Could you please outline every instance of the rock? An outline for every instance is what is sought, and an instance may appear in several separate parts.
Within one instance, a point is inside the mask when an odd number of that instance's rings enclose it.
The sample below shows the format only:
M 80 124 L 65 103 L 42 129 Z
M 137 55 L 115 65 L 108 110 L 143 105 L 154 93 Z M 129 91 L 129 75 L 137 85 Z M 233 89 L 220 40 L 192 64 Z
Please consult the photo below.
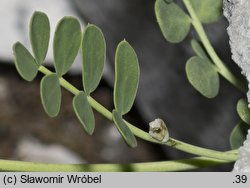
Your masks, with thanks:
M 250 8 L 250 2 L 247 0 L 224 0 L 224 16 L 228 19 L 229 23 L 229 25 L 227 29 L 230 40 L 231 51 L 232 53 L 232 58 L 239 67 L 241 68 L 242 72 L 246 77 L 249 83 L 250 79 L 250 55 L 249 51 L 250 47 L 250 12 L 248 11 Z M 247 94 L 249 105 L 250 108 L 250 92 L 249 90 Z
M 224 16 L 229 20 L 229 25 L 227 29 L 230 39 L 230 43 L 232 55 L 232 58 L 235 62 L 242 70 L 242 74 L 244 74 L 250 84 L 250 55 L 249 51 L 250 47 L 250 14 L 249 10 L 250 8 L 250 4 L 249 0 L 224 0 Z M 239 157 L 235 163 L 233 171 L 236 172 L 250 172 L 250 129 L 248 135 L 243 147 L 240 147 L 239 152 Z M 247 94 L 248 101 L 248 105 L 250 108 L 250 90 Z M 248 87 L 250 86 L 249 83 Z
M 248 132 L 247 138 L 244 142 L 243 146 L 241 148 L 240 146 L 239 152 L 239 156 L 236 162 L 235 161 L 233 172 L 250 172 L 250 129 Z

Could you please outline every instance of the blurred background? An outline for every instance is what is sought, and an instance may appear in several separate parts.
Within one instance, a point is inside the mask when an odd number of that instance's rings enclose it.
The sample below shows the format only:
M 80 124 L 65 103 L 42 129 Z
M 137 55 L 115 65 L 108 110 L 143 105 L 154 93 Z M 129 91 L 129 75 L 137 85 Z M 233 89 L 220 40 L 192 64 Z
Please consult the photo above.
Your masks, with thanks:
M 21 79 L 17 72 L 13 63 L 12 46 L 16 41 L 22 42 L 31 50 L 28 35 L 29 19 L 35 10 L 44 11 L 50 18 L 52 35 L 57 22 L 64 16 L 71 15 L 79 17 L 83 28 L 88 22 L 100 27 L 105 35 L 107 46 L 107 61 L 103 78 L 99 87 L 93 94 L 94 98 L 109 109 L 113 109 L 112 94 L 114 72 L 113 67 L 115 50 L 118 43 L 125 38 L 134 48 L 137 53 L 141 70 L 140 83 L 135 105 L 132 110 L 125 118 L 148 132 L 148 123 L 157 118 L 162 118 L 167 124 L 171 137 L 199 146 L 223 151 L 230 149 L 229 136 L 232 129 L 239 121 L 235 108 L 237 101 L 243 95 L 221 77 L 220 79 L 220 94 L 214 99 L 207 99 L 200 95 L 188 82 L 185 72 L 185 61 L 194 54 L 190 46 L 190 40 L 197 37 L 193 29 L 183 43 L 177 44 L 171 44 L 165 41 L 157 24 L 154 12 L 154 0 L 46 0 L 41 1 L 33 0 L 0 0 L 0 113 L 0 158 L 41 162 L 74 163 L 124 163 L 179 159 L 193 156 L 170 148 L 148 143 L 139 139 L 137 149 L 128 148 L 113 125 L 95 111 L 96 123 L 96 129 L 93 136 L 89 136 L 84 132 L 73 111 L 72 104 L 72 95 L 63 89 L 62 106 L 59 116 L 55 118 L 49 118 L 42 109 L 39 92 L 40 74 L 34 81 L 29 83 Z M 241 77 L 239 68 L 232 61 L 226 30 L 227 24 L 225 18 L 221 17 L 220 21 L 205 26 L 208 36 L 222 60 L 228 65 L 235 74 Z M 64 77 L 78 88 L 82 90 L 81 77 L 81 60 L 78 56 L 70 73 Z M 213 168 L 202 169 L 201 171 L 229 171 L 233 168 L 231 164 Z M 45 64 L 50 68 L 53 61 L 51 46 Z

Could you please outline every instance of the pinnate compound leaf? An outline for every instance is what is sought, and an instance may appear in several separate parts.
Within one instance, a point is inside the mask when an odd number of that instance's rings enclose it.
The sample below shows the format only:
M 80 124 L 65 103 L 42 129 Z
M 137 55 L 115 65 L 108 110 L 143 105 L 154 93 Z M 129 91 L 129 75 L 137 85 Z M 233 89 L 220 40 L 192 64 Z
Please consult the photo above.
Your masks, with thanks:
M 27 81 L 32 81 L 35 77 L 36 76 L 38 71 L 38 67 L 39 67 L 34 58 L 26 48 L 19 42 L 18 42 L 13 45 L 14 60 L 16 68 L 21 77 Z
M 190 0 L 191 3 L 198 17 L 201 22 L 207 24 L 205 23 L 210 23 L 214 22 L 218 20 L 222 14 L 222 7 L 223 1 L 221 0 Z
M 113 119 L 116 126 L 116 127 L 127 144 L 129 146 L 133 148 L 137 146 L 137 142 L 135 137 L 131 130 L 130 129 L 126 124 L 124 120 L 122 118 L 121 114 L 115 110 L 114 109 L 112 113 L 113 115 Z
M 101 79 L 103 71 L 105 59 L 106 59 L 106 45 L 104 37 L 102 32 L 97 26 L 93 25 L 88 25 L 85 30 L 83 34 L 82 47 L 82 56 L 83 62 L 82 60 L 83 65 L 82 69 L 83 69 L 82 73 L 83 83 L 84 89 L 87 95 L 88 95 L 96 89 Z
M 77 117 L 81 123 L 86 132 L 90 135 L 92 135 L 94 131 L 95 125 L 95 121 L 93 111 L 89 103 L 88 102 L 86 94 L 84 92 L 80 92 L 79 94 L 74 97 L 73 102 L 73 106 L 75 113 L 77 116 Z
M 79 21 L 76 18 L 72 17 L 65 17 L 61 19 L 56 28 L 53 44 L 53 49 L 55 65 L 56 72 L 58 76 L 59 77 L 60 77 L 66 73 L 67 73 L 74 61 L 78 53 L 80 47 L 81 39 L 81 29 Z
M 45 111 L 50 117 L 54 117 L 57 116 L 60 110 L 61 102 L 61 91 L 59 79 L 55 73 L 52 74 L 44 76 L 42 80 L 41 81 L 40 89 L 42 104 Z
M 241 146 L 242 146 L 244 141 L 246 140 L 246 136 L 248 131 L 249 128 L 250 130 L 250 126 L 244 123 L 245 122 L 240 122 L 239 124 L 235 126 L 230 135 L 230 144 L 232 149 L 237 149 Z
M 135 99 L 137 91 L 139 79 L 139 65 L 136 53 L 129 43 L 124 40 L 124 41 L 120 42 L 117 48 L 115 58 L 115 74 L 114 95 L 114 101 L 115 109 L 122 115 L 123 115 L 130 111 Z
M 166 40 L 173 43 L 178 43 L 185 39 L 185 38 L 189 32 L 191 24 L 191 19 L 177 4 L 173 3 L 168 3 L 163 0 L 156 0 L 155 7 L 155 11 L 157 20 L 159 24 L 161 30 Z
M 43 62 L 46 56 L 48 50 L 50 34 L 50 25 L 49 20 L 46 14 L 45 13 L 36 11 L 32 16 L 30 23 L 30 40 L 32 47 L 33 52 L 36 60 L 39 65 L 41 65 Z
M 198 91 L 203 95 L 208 98 L 213 98 L 218 95 L 219 89 L 219 76 L 213 64 L 206 60 L 197 56 L 193 56 L 195 57 L 190 58 L 187 63 L 186 66 L 186 71 L 187 77 L 189 81 L 197 91 Z
M 250 125 L 250 109 L 248 108 L 248 104 L 246 99 L 244 98 L 243 98 L 239 100 L 237 104 L 237 108 L 236 106 L 238 114 L 243 122 L 244 122 Z

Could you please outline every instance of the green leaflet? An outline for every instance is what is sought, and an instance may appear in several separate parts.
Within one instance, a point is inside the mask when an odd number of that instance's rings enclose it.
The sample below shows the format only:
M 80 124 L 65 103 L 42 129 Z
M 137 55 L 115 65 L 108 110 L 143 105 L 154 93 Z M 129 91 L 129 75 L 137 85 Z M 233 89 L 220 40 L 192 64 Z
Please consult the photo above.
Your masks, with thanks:
M 27 81 L 32 81 L 35 77 L 36 76 L 38 71 L 38 67 L 39 67 L 35 60 L 28 50 L 19 42 L 18 42 L 13 45 L 13 51 L 15 60 L 15 65 L 18 72 L 21 76 L 21 77 Z
M 250 129 L 250 126 L 246 124 L 243 122 L 239 123 L 239 124 L 235 126 L 230 135 L 230 144 L 232 149 L 238 149 L 241 145 L 242 147 L 243 143 L 246 139 L 246 137 L 248 129 Z
M 217 21 L 222 14 L 222 7 L 223 1 L 221 0 L 190 0 L 191 4 L 192 4 L 195 11 L 199 19 L 202 23 L 209 23 Z
M 80 47 L 81 39 L 81 30 L 79 21 L 76 18 L 72 17 L 65 17 L 61 19 L 56 28 L 53 44 L 53 49 L 55 65 L 56 72 L 58 76 L 59 77 L 60 77 L 65 74 L 69 70 L 75 59 Z
M 106 45 L 104 37 L 101 30 L 96 26 L 94 25 L 88 25 L 85 30 L 83 34 L 82 47 L 82 60 L 83 66 L 82 77 L 84 89 L 87 95 L 88 95 L 96 89 L 101 79 L 103 71 L 105 59 L 106 59 Z
M 243 98 L 239 100 L 237 104 L 237 110 L 238 114 L 243 122 L 244 122 L 250 125 L 250 109 L 248 108 L 248 104 L 246 99 L 244 98 Z
M 200 43 L 194 39 L 193 40 L 192 38 L 191 43 L 192 48 L 197 55 L 198 56 L 201 58 L 202 58 L 206 59 L 210 61 L 206 53 L 203 49 Z
M 139 79 L 139 66 L 137 57 L 135 52 L 128 42 L 124 41 L 120 42 L 116 50 L 115 61 L 115 74 L 114 95 L 114 101 L 115 109 L 122 115 L 123 115 L 130 111 L 131 108 L 134 102 L 137 91 Z
M 43 77 L 42 81 L 41 79 L 40 92 L 41 98 L 43 107 L 45 111 L 50 117 L 54 117 L 57 116 L 60 110 L 61 102 L 61 91 L 59 79 L 55 73 L 51 74 Z
M 42 12 L 37 12 L 36 10 L 32 16 L 30 23 L 30 31 L 29 36 L 30 34 L 30 40 L 32 47 L 33 52 L 36 60 L 39 65 L 41 65 L 43 62 L 46 56 L 48 49 L 50 34 L 50 27 L 49 20 L 46 14 Z
M 208 98 L 213 98 L 218 95 L 219 89 L 219 76 L 213 64 L 206 60 L 197 56 L 195 56 L 190 58 L 186 64 L 186 71 L 187 77 L 189 81 L 193 86 L 196 90 L 197 90 L 203 95 Z
M 124 41 L 120 42 L 117 48 L 115 58 L 115 75 L 114 96 L 114 100 L 115 110 L 113 110 L 113 119 L 118 130 L 127 144 L 131 147 L 136 147 L 137 143 L 135 137 L 122 118 L 122 115 L 126 114 L 131 108 L 134 102 L 138 86 L 139 78 L 139 66 L 137 57 L 135 52 L 128 42 Z
M 135 137 L 131 130 L 129 128 L 126 124 L 122 118 L 121 113 L 120 115 L 118 111 L 113 110 L 112 115 L 113 113 L 113 119 L 116 126 L 121 135 L 127 144 L 129 146 L 133 148 L 137 146 L 137 142 Z
M 92 135 L 94 131 L 95 125 L 95 121 L 93 111 L 91 107 L 88 102 L 86 94 L 84 92 L 80 92 L 79 94 L 74 97 L 73 101 L 73 105 L 75 113 L 77 116 L 77 117 L 81 123 L 86 132 L 90 135 Z
M 161 30 L 163 34 L 167 41 L 174 43 L 178 43 L 182 41 L 187 35 L 190 29 L 191 25 L 191 19 L 177 4 L 173 3 L 167 3 L 163 0 L 156 0 L 155 7 L 155 11 L 157 20 L 159 24 Z

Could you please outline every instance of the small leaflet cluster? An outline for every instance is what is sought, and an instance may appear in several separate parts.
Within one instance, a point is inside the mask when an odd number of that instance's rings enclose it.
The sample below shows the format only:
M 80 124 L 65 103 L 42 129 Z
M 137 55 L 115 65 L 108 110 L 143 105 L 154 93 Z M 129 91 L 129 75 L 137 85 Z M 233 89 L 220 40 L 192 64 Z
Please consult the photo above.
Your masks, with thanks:
M 80 50 L 82 55 L 82 80 L 84 91 L 79 91 L 76 89 L 77 93 L 72 91 L 75 95 L 72 104 L 76 115 L 87 134 L 92 135 L 95 128 L 95 120 L 94 115 L 90 101 L 91 94 L 98 86 L 101 79 L 106 58 L 106 43 L 101 29 L 89 23 L 82 33 L 79 21 L 75 17 L 64 16 L 58 23 L 55 32 L 53 42 L 53 51 L 55 72 L 48 71 L 41 81 L 40 88 L 41 99 L 45 112 L 51 117 L 55 117 L 59 114 L 61 105 L 61 87 L 62 83 L 71 85 L 62 78 L 68 72 Z M 125 141 L 130 147 L 137 147 L 137 140 L 122 116 L 130 111 L 134 102 L 137 91 L 139 79 L 139 65 L 136 53 L 128 42 L 124 40 L 120 42 L 116 50 L 115 61 L 115 74 L 114 101 L 113 120 L 118 130 Z M 49 44 L 50 32 L 50 25 L 49 20 L 46 14 L 42 12 L 35 12 L 32 17 L 30 23 L 30 39 L 33 55 L 19 42 L 13 44 L 13 50 L 16 68 L 21 77 L 27 81 L 31 81 L 36 77 L 37 73 L 43 69 L 42 64 L 46 57 Z
M 200 43 L 194 39 L 191 41 L 191 45 L 196 55 L 188 59 L 185 69 L 188 80 L 191 84 L 199 93 L 208 98 L 213 98 L 217 96 L 219 91 L 220 82 L 219 81 L 219 75 L 217 70 L 213 63 L 210 59 Z M 191 16 L 184 11 L 178 4 L 173 1 L 160 0 L 156 0 L 155 7 L 155 11 L 157 20 L 160 28 L 165 39 L 169 42 L 174 43 L 178 43 L 183 41 L 187 36 L 190 32 L 193 21 Z M 190 3 L 200 22 L 205 24 L 214 22 L 221 16 L 222 1 L 218 0 L 189 0 L 188 2 Z
M 156 17 L 160 28 L 165 39 L 169 42 L 174 43 L 178 43 L 184 40 L 190 31 L 192 25 L 196 31 L 198 26 L 216 21 L 221 16 L 224 5 L 224 14 L 228 19 L 230 24 L 228 30 L 230 38 L 230 42 L 232 50 L 233 58 L 242 69 L 242 71 L 250 81 L 250 11 L 249 13 L 250 5 L 250 0 L 225 0 L 223 5 L 223 0 L 185 0 L 183 1 L 190 14 L 187 14 L 178 4 L 173 1 L 160 0 L 156 0 L 155 9 Z M 213 98 L 218 95 L 220 83 L 219 78 L 220 69 L 213 60 L 208 52 L 208 50 L 204 45 L 204 41 L 201 42 L 195 39 L 191 40 L 191 46 L 196 55 L 188 59 L 185 67 L 188 80 L 190 83 L 199 93 L 208 98 Z M 230 136 L 230 144 L 232 149 L 238 149 L 243 143 L 246 138 L 247 132 L 250 127 L 250 110 L 247 105 L 250 101 L 250 92 L 248 92 L 248 101 L 243 98 L 238 100 L 237 107 L 237 111 L 241 120 L 233 129 Z M 149 134 L 157 139 L 162 139 L 162 135 L 155 135 L 152 130 Z M 154 124 L 153 122 L 150 127 L 153 131 Z

